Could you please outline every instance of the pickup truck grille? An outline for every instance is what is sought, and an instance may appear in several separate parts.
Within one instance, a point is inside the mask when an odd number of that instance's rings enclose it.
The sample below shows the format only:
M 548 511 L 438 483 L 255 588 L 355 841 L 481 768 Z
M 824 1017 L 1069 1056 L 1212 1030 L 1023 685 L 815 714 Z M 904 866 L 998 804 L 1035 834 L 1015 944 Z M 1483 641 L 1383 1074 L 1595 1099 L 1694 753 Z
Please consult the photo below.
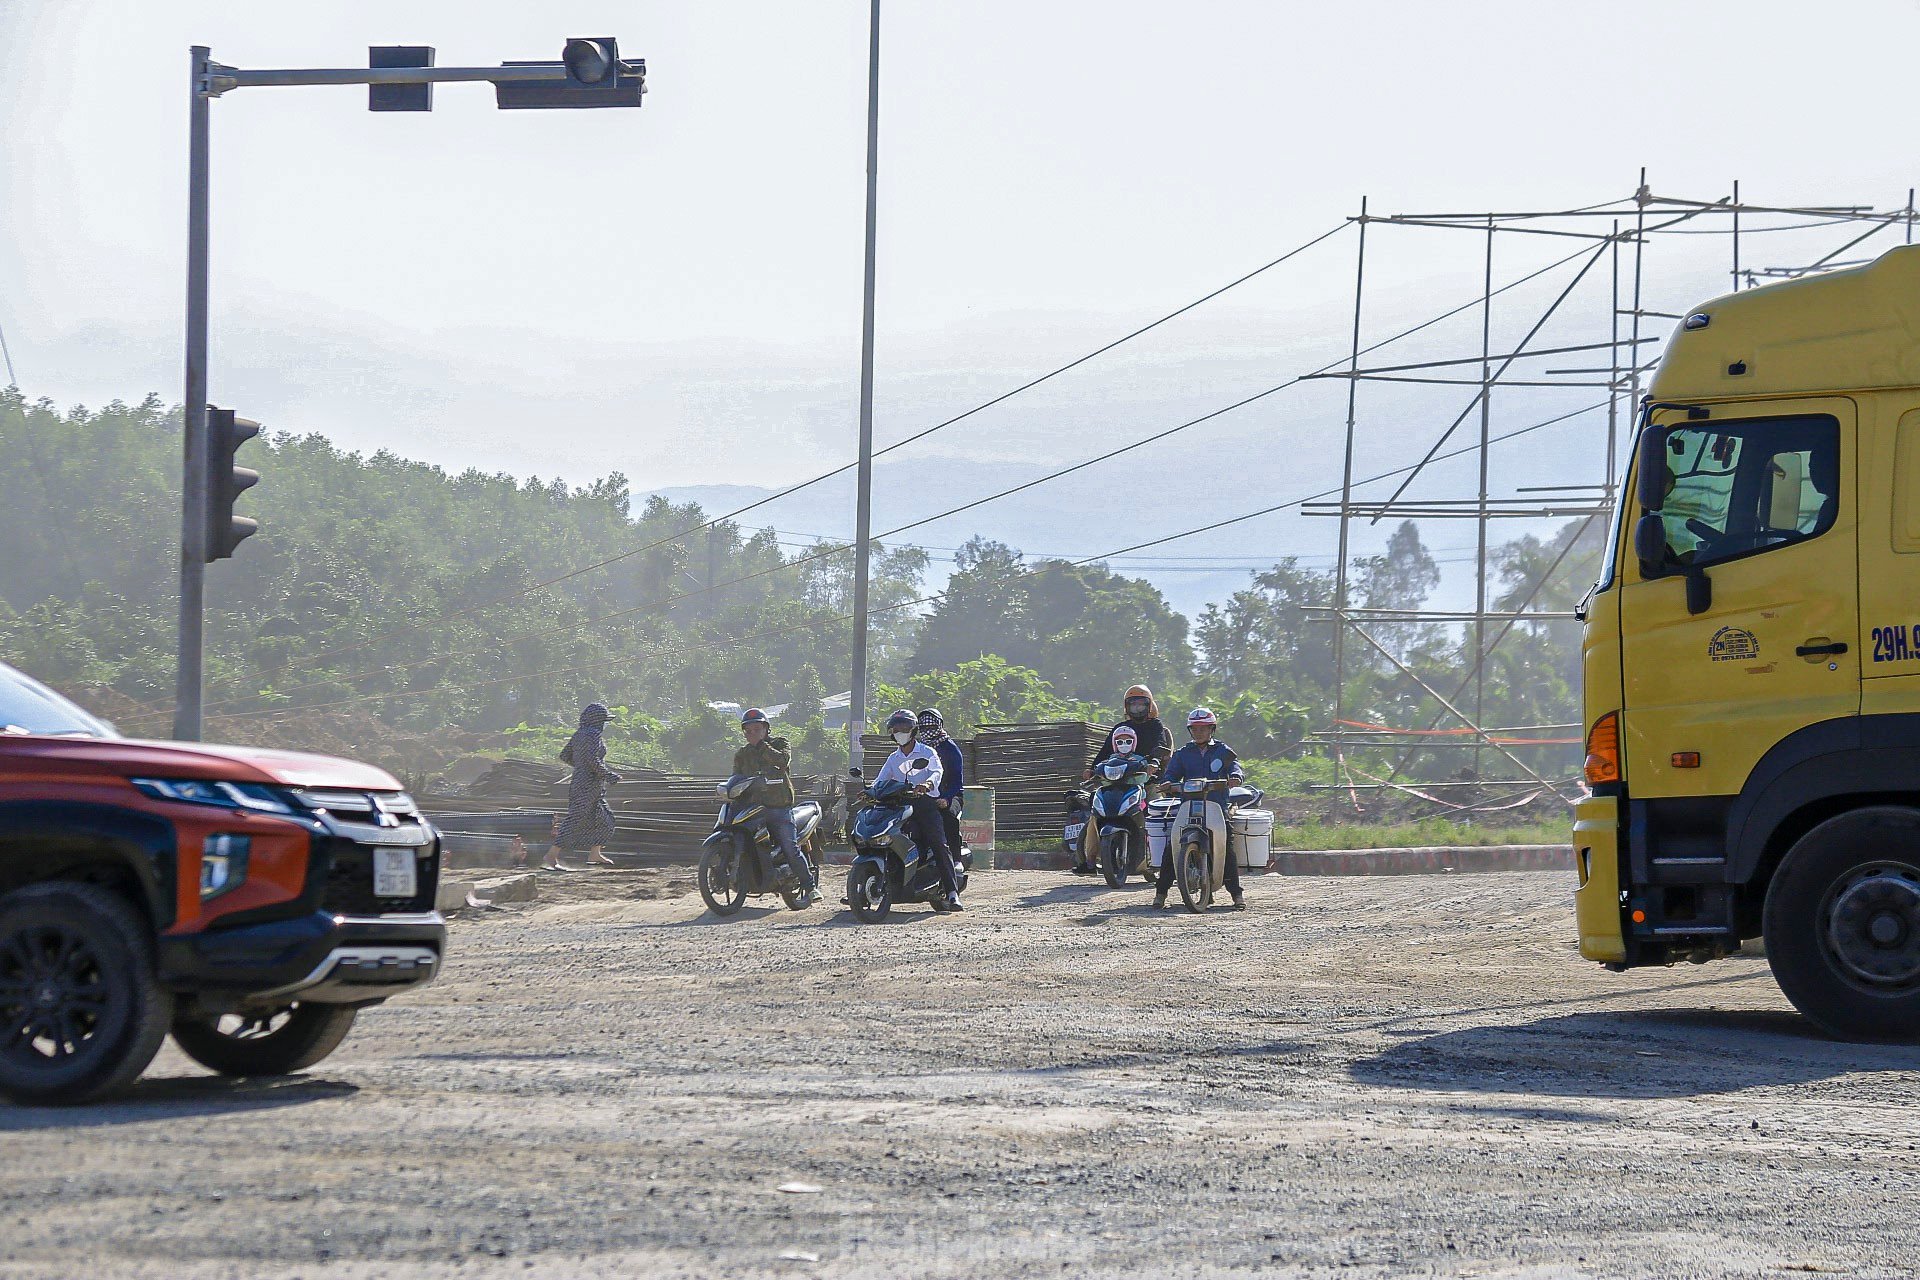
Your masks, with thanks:
M 342 840 L 330 841 L 325 881 L 321 896 L 321 907 L 334 914 L 362 916 L 432 911 L 435 904 L 439 858 L 437 849 L 417 861 L 417 892 L 411 897 L 396 898 L 376 897 L 374 893 L 374 855 L 370 848 Z

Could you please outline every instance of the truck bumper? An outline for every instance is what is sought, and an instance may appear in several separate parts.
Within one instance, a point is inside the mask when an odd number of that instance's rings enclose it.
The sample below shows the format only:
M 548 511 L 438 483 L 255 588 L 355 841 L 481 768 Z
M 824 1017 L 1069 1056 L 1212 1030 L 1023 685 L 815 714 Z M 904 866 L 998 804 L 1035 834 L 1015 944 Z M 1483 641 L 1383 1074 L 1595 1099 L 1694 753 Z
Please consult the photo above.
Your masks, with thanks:
M 425 983 L 438 973 L 447 932 L 442 917 L 434 912 L 358 917 L 313 912 L 289 919 L 161 937 L 157 956 L 160 982 L 168 988 L 230 1003 L 293 999 L 314 1003 L 358 1004 L 379 1001 Z
M 1575 897 L 1580 950 L 1586 959 L 1609 963 L 1625 963 L 1627 956 L 1621 909 L 1619 798 L 1611 796 L 1592 796 L 1576 805 L 1573 841 L 1579 881 Z

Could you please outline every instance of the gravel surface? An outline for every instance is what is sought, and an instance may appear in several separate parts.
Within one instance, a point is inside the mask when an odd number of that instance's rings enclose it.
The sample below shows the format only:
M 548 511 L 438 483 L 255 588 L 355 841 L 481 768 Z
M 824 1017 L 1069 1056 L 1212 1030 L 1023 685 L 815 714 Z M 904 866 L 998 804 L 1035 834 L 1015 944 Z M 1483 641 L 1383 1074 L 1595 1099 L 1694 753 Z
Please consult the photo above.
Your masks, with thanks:
M 339 1054 L 302 1078 L 238 1083 L 209 1078 L 169 1047 L 128 1101 L 70 1112 L 0 1108 L 0 1277 L 899 1276 L 1769 1276 L 1810 1272 L 1908 1278 L 1920 1270 L 1920 1049 L 1830 1043 L 1794 1016 L 1757 958 L 1615 976 L 1576 958 L 1565 873 L 1255 880 L 1246 914 L 1151 913 L 1146 894 L 1043 873 L 980 874 L 958 918 L 905 909 L 881 926 L 858 926 L 832 901 L 800 914 L 757 908 L 716 923 L 679 876 L 585 872 L 542 878 L 542 902 L 456 921 L 448 971 L 434 987 L 367 1013 Z

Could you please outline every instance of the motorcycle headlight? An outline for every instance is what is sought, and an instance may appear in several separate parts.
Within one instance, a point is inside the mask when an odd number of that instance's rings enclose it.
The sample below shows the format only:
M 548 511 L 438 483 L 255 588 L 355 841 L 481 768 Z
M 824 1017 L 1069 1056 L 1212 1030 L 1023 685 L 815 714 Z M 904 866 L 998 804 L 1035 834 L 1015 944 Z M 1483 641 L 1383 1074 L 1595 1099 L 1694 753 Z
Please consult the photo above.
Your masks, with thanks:
M 132 785 L 149 797 L 177 802 L 291 815 L 295 810 L 276 788 L 260 784 L 190 779 L 135 778 L 130 780 Z

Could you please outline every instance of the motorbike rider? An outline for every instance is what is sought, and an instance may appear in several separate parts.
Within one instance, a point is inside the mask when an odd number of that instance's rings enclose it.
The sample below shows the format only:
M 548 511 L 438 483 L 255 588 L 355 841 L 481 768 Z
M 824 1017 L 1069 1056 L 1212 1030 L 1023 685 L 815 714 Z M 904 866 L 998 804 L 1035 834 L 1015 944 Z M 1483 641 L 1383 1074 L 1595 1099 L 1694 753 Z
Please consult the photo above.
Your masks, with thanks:
M 1136 750 L 1151 762 L 1151 772 L 1162 775 L 1173 750 L 1171 734 L 1161 720 L 1157 702 L 1148 686 L 1136 683 L 1127 690 L 1124 699 L 1125 719 L 1113 727 L 1086 770 L 1085 778 L 1091 780 L 1098 765 L 1116 752 L 1115 736 L 1123 727 L 1136 735 Z M 1092 841 L 1090 836 L 1083 837 L 1073 875 L 1091 875 L 1097 873 L 1092 861 Z
M 964 760 L 959 746 L 945 731 L 942 717 L 938 709 L 929 707 L 920 711 L 917 720 L 919 742 L 937 752 L 942 768 L 941 782 L 934 794 L 934 801 L 941 811 L 944 836 L 950 852 L 957 858 L 963 846 L 960 827 L 964 781 Z
M 739 723 L 747 743 L 734 754 L 732 771 L 736 775 L 758 776 L 763 779 L 760 792 L 767 825 L 791 868 L 803 876 L 817 889 L 818 871 L 800 851 L 792 818 L 795 795 L 791 777 L 791 760 L 788 739 L 771 735 L 770 717 L 760 708 L 748 708 Z
M 1207 707 L 1198 707 L 1189 713 L 1187 720 L 1190 742 L 1171 755 L 1161 776 L 1166 790 L 1176 792 L 1179 781 L 1194 778 L 1237 783 L 1244 779 L 1244 772 L 1232 748 L 1215 739 L 1218 723 L 1215 714 Z M 1245 907 L 1237 862 L 1229 849 L 1225 861 L 1224 882 L 1236 911 Z M 1173 882 L 1175 859 L 1171 848 L 1162 861 L 1153 906 L 1163 909 Z M 1219 805 L 1224 829 L 1226 812 L 1225 794 L 1209 793 L 1204 803 Z
M 885 728 L 897 746 L 874 780 L 874 787 L 893 779 L 905 783 L 908 789 L 903 797 L 911 810 L 916 834 L 923 847 L 934 856 L 942 872 L 947 894 L 944 902 L 935 902 L 936 910 L 960 911 L 955 858 L 947 845 L 941 811 L 932 797 L 940 788 L 944 770 L 938 752 L 918 744 L 918 721 L 912 711 L 901 709 L 890 715 Z

